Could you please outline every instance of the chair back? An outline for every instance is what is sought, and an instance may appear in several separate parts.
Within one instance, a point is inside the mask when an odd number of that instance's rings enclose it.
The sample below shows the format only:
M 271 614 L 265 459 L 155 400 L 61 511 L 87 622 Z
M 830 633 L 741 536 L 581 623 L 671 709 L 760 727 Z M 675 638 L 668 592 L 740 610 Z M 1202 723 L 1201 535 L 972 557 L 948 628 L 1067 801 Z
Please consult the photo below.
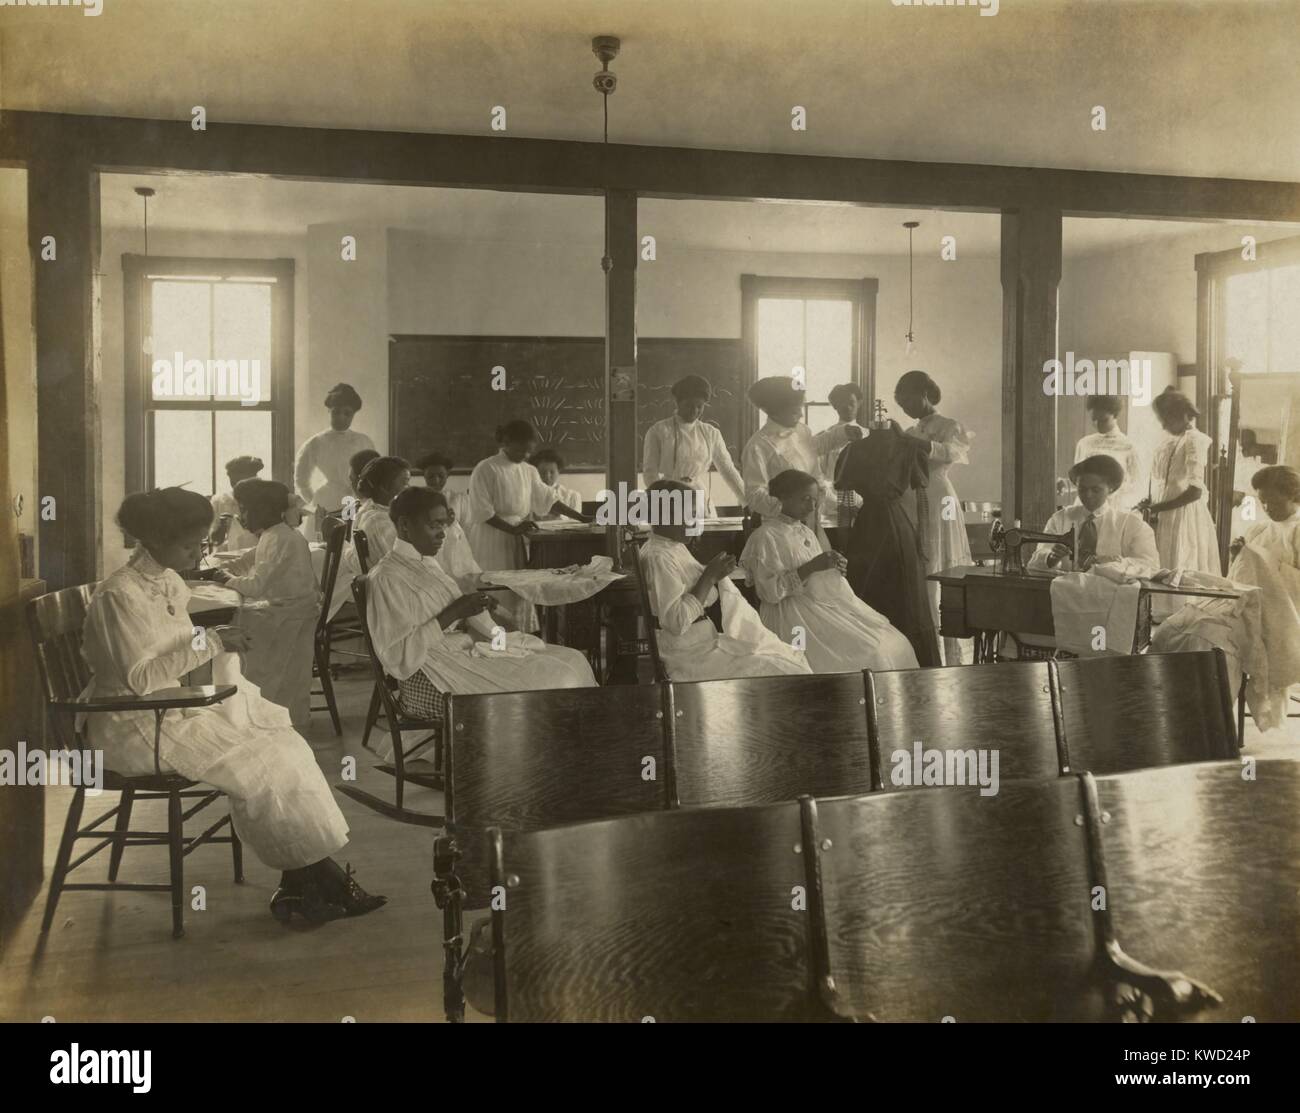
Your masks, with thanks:
M 401 717 L 398 702 L 398 681 L 387 673 L 375 650 L 369 626 L 367 609 L 368 575 L 364 573 L 352 579 L 351 588 L 367 655 L 370 661 L 375 682 L 380 695 L 385 713 L 390 723 L 398 723 Z M 399 747 L 395 747 L 393 760 L 397 767 L 402 768 L 403 756 Z
M 1070 769 L 1101 774 L 1187 762 L 1220 760 L 1237 757 L 1237 739 L 1226 657 L 1220 648 L 1206 651 L 1161 653 L 1057 661 L 1066 756 Z
M 321 580 L 322 606 L 316 629 L 317 639 L 323 637 L 330 618 L 330 611 L 335 589 L 344 546 L 347 539 L 348 529 L 346 524 L 339 519 L 326 516 L 322 525 L 322 534 L 325 545 L 325 549 Z
M 635 566 L 642 620 L 645 629 L 654 671 L 655 683 L 664 683 L 669 679 L 660 655 L 657 638 L 658 622 L 650 603 L 645 563 L 641 549 L 637 544 L 631 543 L 624 551 L 624 567 Z
M 806 1019 L 810 996 L 809 911 L 797 908 L 796 894 L 806 883 L 797 803 L 741 809 L 684 809 L 530 832 L 493 831 L 493 882 L 505 896 L 505 908 L 492 913 L 497 1020 L 538 1021 L 728 1021 Z
M 29 602 L 27 608 L 28 626 L 47 703 L 74 699 L 84 690 L 91 677 L 91 672 L 81 652 L 87 609 L 98 583 L 91 583 L 44 594 Z M 72 714 L 61 713 L 47 715 L 50 728 L 62 748 L 74 749 L 78 747 Z
M 370 554 L 368 538 L 364 530 L 353 528 L 351 532 L 351 540 L 357 557 L 358 565 L 362 574 L 368 573 L 370 566 Z
M 883 787 L 889 789 L 914 783 L 916 744 L 929 751 L 984 751 L 998 754 L 1000 780 L 1058 776 L 1062 768 L 1057 746 L 1056 716 L 1050 663 L 1024 661 L 869 673 L 868 677 L 873 709 L 874 735 L 882 766 Z
M 609 817 L 665 809 L 672 799 L 672 758 L 665 748 L 660 687 L 644 685 L 531 691 L 451 696 L 444 768 L 447 827 L 461 851 L 468 908 L 482 905 L 487 874 L 486 829 L 492 827 L 528 830 Z
M 1096 778 L 1108 899 L 1117 937 L 1126 952 L 1152 967 L 1181 970 L 1211 986 L 1224 1000 L 1211 1017 L 1234 1023 L 1248 1016 L 1259 1022 L 1295 1020 L 1300 999 L 1300 855 L 1300 763 L 1284 758 L 1261 758 L 1244 765 L 1242 760 L 1178 765 Z
M 672 684 L 672 691 L 678 797 L 686 805 L 736 805 L 795 800 L 802 795 L 842 795 L 871 792 L 877 785 L 862 672 L 835 674 L 789 675 Z
M 883 1021 L 982 1021 L 1098 1019 L 1106 1008 L 1095 973 L 1096 941 L 1090 906 L 1089 848 L 1082 820 L 1081 789 L 1076 777 L 1002 784 L 997 795 L 982 796 L 977 788 L 960 787 L 880 793 L 862 797 L 817 801 L 815 846 L 820 857 L 829 970 L 844 1014 Z

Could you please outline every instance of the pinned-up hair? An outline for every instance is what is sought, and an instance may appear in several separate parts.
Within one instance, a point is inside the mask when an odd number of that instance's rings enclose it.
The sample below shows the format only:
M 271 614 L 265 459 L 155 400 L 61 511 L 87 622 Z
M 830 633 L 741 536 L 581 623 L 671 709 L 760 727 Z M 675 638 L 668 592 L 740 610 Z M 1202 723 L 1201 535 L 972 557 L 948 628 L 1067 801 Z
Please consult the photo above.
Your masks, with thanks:
M 515 419 L 496 428 L 495 438 L 498 443 L 534 441 L 538 440 L 536 431 L 530 422 L 520 419 Z
M 331 409 L 337 406 L 346 406 L 355 411 L 360 411 L 362 407 L 362 399 L 355 389 L 348 383 L 338 383 L 326 395 L 324 404 L 327 409 Z
M 565 470 L 566 465 L 563 459 L 555 449 L 547 447 L 539 450 L 532 455 L 529 461 L 534 467 L 542 463 L 553 463 L 561 471 Z
M 284 484 L 274 481 L 251 478 L 237 483 L 233 489 L 233 495 L 240 505 L 254 511 L 259 518 L 272 520 L 281 518 L 290 505 L 290 491 Z
M 932 405 L 937 405 L 941 400 L 941 391 L 938 385 L 926 372 L 919 370 L 910 370 L 900 377 L 895 389 L 895 399 L 901 394 L 916 394 Z
M 1181 415 L 1195 419 L 1201 417 L 1199 412 L 1190 398 L 1185 394 L 1173 386 L 1169 386 L 1152 400 L 1151 406 L 1156 412 L 1159 418 L 1171 417 Z
M 444 493 L 427 487 L 407 487 L 397 494 L 389 504 L 389 517 L 395 526 L 403 517 L 408 520 L 420 514 L 429 512 L 439 507 L 450 508 Z
M 1261 491 L 1267 487 L 1292 501 L 1300 501 L 1300 473 L 1295 468 L 1285 465 L 1270 465 L 1257 470 L 1252 477 L 1251 484 L 1254 489 Z
M 168 487 L 128 495 L 121 504 L 116 517 L 117 523 L 126 534 L 147 544 L 168 545 L 184 536 L 201 528 L 206 531 L 213 521 L 214 513 L 210 500 L 199 493 L 176 487 Z
M 1087 397 L 1085 405 L 1087 411 L 1091 413 L 1098 412 L 1108 413 L 1118 418 L 1123 408 L 1123 401 L 1118 395 L 1100 394 L 1095 394 Z
M 357 492 L 364 497 L 375 498 L 381 490 L 385 489 L 404 471 L 409 472 L 410 466 L 405 459 L 393 456 L 378 456 L 367 464 L 358 477 Z
M 359 476 L 371 460 L 379 458 L 381 454 L 376 450 L 372 448 L 359 450 L 349 458 L 349 467 L 351 472 Z
M 1068 473 L 1070 480 L 1076 483 L 1083 474 L 1097 475 L 1106 482 L 1112 492 L 1116 491 L 1123 485 L 1125 474 L 1123 467 L 1115 458 L 1106 454 L 1098 454 L 1088 457 L 1072 466 Z
M 264 467 L 263 461 L 259 458 L 249 455 L 243 455 L 230 459 L 224 466 L 228 474 L 239 474 L 251 477 L 262 471 Z
M 837 385 L 831 389 L 828 395 L 828 401 L 833 407 L 837 407 L 842 399 L 846 400 L 851 397 L 856 398 L 860 404 L 865 396 L 862 390 L 856 383 L 846 383 Z
M 708 379 L 696 374 L 690 374 L 674 382 L 671 388 L 671 392 L 674 398 L 679 401 L 688 398 L 698 398 L 707 403 L 712 399 L 713 392 L 711 384 Z
M 454 463 L 450 456 L 435 451 L 422 456 L 415 461 L 415 468 L 422 472 L 429 468 L 442 467 L 449 472 L 453 469 Z
M 782 501 L 795 495 L 802 489 L 810 485 L 819 486 L 818 480 L 810 474 L 797 469 L 787 469 L 774 477 L 769 481 L 768 488 L 772 497 Z

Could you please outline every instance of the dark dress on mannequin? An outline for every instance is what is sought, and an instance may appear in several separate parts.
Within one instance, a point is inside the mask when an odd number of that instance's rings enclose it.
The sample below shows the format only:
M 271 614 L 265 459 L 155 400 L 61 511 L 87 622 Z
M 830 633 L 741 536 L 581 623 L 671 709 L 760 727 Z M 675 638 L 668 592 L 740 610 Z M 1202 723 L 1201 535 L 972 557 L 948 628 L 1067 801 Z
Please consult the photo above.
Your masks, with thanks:
M 903 434 L 893 422 L 886 428 L 873 428 L 866 437 L 850 442 L 837 461 L 836 488 L 855 490 L 863 500 L 849 536 L 847 578 L 855 593 L 908 638 L 922 667 L 943 665 L 926 589 L 926 564 L 918 531 L 914 492 L 924 494 L 928 479 L 929 443 Z

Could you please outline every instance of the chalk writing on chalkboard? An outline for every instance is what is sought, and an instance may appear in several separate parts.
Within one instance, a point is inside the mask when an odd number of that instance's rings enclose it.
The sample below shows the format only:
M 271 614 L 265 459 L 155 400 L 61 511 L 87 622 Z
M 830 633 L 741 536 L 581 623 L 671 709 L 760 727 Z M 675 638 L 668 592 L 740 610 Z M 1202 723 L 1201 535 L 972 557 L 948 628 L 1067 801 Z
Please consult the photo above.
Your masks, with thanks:
M 424 336 L 405 335 L 390 337 L 390 450 L 409 459 L 436 449 L 451 456 L 458 470 L 465 471 L 496 450 L 494 432 L 498 425 L 516 418 L 528 419 L 539 432 L 539 444 L 559 449 L 571 470 L 604 471 L 606 450 L 605 345 L 603 338 Z M 744 395 L 744 358 L 741 340 L 701 338 L 640 338 L 636 374 L 638 447 L 650 424 L 673 413 L 672 383 L 687 374 L 702 374 L 714 385 L 714 397 L 705 417 L 720 427 L 733 457 L 738 458 Z M 506 390 L 492 389 L 493 367 L 505 368 Z

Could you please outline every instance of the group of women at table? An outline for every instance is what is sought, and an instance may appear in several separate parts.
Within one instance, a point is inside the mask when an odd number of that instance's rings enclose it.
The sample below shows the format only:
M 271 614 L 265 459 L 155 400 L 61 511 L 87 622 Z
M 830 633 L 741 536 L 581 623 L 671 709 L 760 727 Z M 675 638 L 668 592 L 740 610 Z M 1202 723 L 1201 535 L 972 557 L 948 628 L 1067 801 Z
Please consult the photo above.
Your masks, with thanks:
M 242 456 L 228 466 L 233 491 L 211 499 L 177 487 L 130 495 L 117 520 L 137 545 L 129 561 L 100 584 L 88 608 L 83 651 L 93 673 L 87 695 L 140 695 L 177 684 L 194 668 L 213 661 L 215 681 L 236 680 L 239 692 L 217 706 L 168 711 L 162 722 L 161 767 L 225 790 L 238 834 L 264 863 L 283 872 L 271 906 L 278 920 L 298 914 L 316 922 L 373 911 L 385 898 L 369 894 L 332 858 L 346 843 L 347 825 L 300 729 L 305 725 L 310 688 L 312 629 L 321 606 L 307 539 L 297 527 L 306 508 L 319 520 L 344 509 L 371 542 L 369 622 L 375 649 L 411 714 L 436 714 L 446 694 L 593 686 L 596 678 L 582 653 L 534 638 L 531 608 L 521 598 L 489 594 L 483 573 L 521 567 L 528 535 L 541 517 L 583 518 L 579 496 L 559 483 L 562 462 L 553 452 L 539 454 L 528 422 L 511 421 L 496 431 L 500 450 L 473 467 L 467 497 L 446 490 L 452 461 L 434 452 L 416 463 L 424 486 L 410 486 L 413 468 L 349 429 L 362 399 L 342 383 L 325 398 L 332 426 L 303 444 L 296 467 L 297 498 L 282 484 L 256 478 L 262 461 Z M 691 375 L 674 385 L 675 413 L 652 426 L 645 437 L 644 480 L 649 491 L 707 493 L 713 467 L 759 521 L 738 561 L 760 604 L 756 610 L 732 581 L 737 561 L 725 552 L 702 566 L 686 545 L 686 520 L 657 521 L 640 552 L 662 657 L 673 680 L 916 667 L 961 661 L 958 643 L 937 644 L 937 593 L 925 582 L 928 573 L 971 562 L 963 516 L 948 471 L 969 461 L 970 434 L 938 410 L 940 388 L 925 372 L 911 370 L 898 381 L 894 401 L 914 423 L 907 431 L 881 416 L 859 425 L 860 390 L 845 384 L 830 394 L 839 420 L 815 436 L 804 422 L 804 394 L 787 378 L 761 378 L 748 395 L 766 417 L 734 466 L 719 430 L 702 418 L 712 393 L 707 379 Z M 1169 436 L 1154 460 L 1150 509 L 1160 516 L 1156 533 L 1122 502 L 1131 478 L 1108 404 L 1095 407 L 1099 439 L 1082 446 L 1073 472 L 1081 502 L 1056 513 L 1047 529 L 1077 528 L 1078 547 L 1070 557 L 1047 545 L 1034 558 L 1040 565 L 1082 569 L 1111 560 L 1219 570 L 1202 486 L 1207 439 L 1193 428 L 1195 410 L 1183 395 L 1169 391 L 1154 403 Z M 1270 520 L 1255 529 L 1255 541 L 1300 569 L 1300 478 L 1291 468 L 1262 471 L 1255 482 Z M 90 716 L 89 738 L 117 773 L 144 774 L 154 771 L 152 713 L 126 711 Z M 243 609 L 238 625 L 196 629 L 186 610 L 187 578 L 214 578 L 262 605 Z M 854 514 L 845 557 L 830 547 L 822 521 L 844 506 Z M 213 540 L 246 550 L 219 571 L 196 573 L 204 543 Z

